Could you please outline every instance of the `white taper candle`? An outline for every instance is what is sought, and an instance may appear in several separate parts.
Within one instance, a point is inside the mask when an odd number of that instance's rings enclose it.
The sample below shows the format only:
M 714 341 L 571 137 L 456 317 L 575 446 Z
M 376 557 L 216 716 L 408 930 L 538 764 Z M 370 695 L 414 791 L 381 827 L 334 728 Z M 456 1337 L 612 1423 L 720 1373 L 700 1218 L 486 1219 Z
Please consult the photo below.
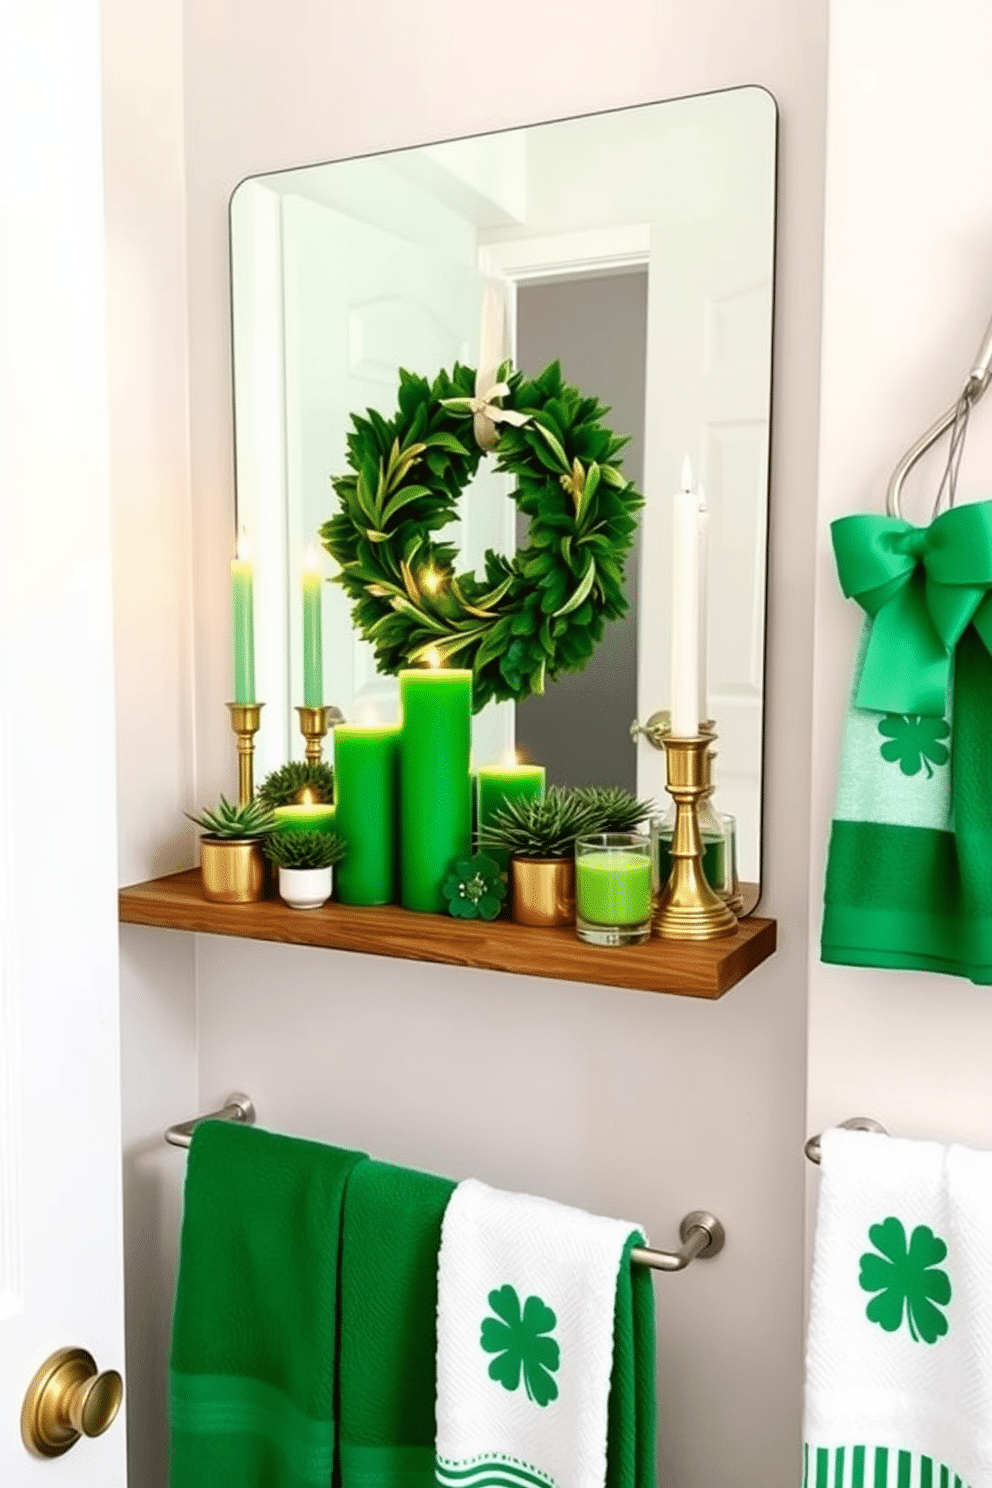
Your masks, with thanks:
M 687 455 L 682 466 L 682 490 L 675 493 L 673 504 L 673 541 L 671 665 L 671 734 L 677 738 L 689 738 L 699 733 L 699 592 L 700 588 L 699 557 L 700 528 L 698 494 L 692 490 L 691 464 Z
M 699 537 L 699 648 L 698 673 L 699 697 L 699 722 L 704 723 L 710 718 L 708 690 L 708 585 L 710 514 L 703 486 L 701 482 L 698 487 Z

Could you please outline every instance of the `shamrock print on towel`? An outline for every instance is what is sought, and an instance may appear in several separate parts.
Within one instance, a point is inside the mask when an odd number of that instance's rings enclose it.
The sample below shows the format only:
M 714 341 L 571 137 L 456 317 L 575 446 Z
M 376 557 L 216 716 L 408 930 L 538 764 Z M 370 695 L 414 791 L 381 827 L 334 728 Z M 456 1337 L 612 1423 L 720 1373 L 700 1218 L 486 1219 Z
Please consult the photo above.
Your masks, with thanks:
M 947 1255 L 947 1244 L 926 1225 L 914 1227 L 907 1247 L 906 1230 L 896 1217 L 890 1216 L 881 1223 L 870 1226 L 868 1233 L 870 1242 L 880 1254 L 866 1252 L 860 1258 L 859 1284 L 864 1291 L 877 1293 L 866 1306 L 867 1318 L 889 1332 L 896 1332 L 902 1323 L 904 1311 L 911 1338 L 932 1344 L 948 1332 L 949 1323 L 939 1308 L 949 1303 L 952 1293 L 950 1280 L 946 1272 L 937 1268 Z
M 528 1398 L 543 1408 L 558 1397 L 558 1388 L 552 1376 L 560 1364 L 559 1344 L 550 1335 L 557 1322 L 556 1313 L 537 1296 L 527 1297 L 522 1310 L 518 1294 L 512 1285 L 505 1284 L 489 1293 L 488 1303 L 496 1317 L 487 1316 L 482 1322 L 480 1341 L 483 1351 L 496 1355 L 489 1365 L 488 1374 L 510 1392 L 518 1389 L 522 1374 Z
M 951 730 L 946 720 L 927 716 L 917 717 L 889 714 L 878 723 L 878 731 L 888 741 L 881 745 L 880 753 L 885 760 L 892 763 L 898 762 L 903 775 L 914 776 L 925 768 L 927 780 L 933 777 L 932 763 L 939 766 L 947 764 L 950 750 L 940 741 L 947 738 Z

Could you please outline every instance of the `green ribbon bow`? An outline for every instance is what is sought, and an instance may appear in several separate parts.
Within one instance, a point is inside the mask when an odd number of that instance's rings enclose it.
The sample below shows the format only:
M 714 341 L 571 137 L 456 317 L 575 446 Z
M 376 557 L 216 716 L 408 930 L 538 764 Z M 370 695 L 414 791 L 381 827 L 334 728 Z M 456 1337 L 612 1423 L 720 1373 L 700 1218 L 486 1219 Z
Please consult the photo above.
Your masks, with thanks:
M 874 618 L 855 704 L 860 708 L 909 715 L 945 716 L 951 655 L 970 623 L 992 654 L 992 500 L 947 510 L 924 529 L 901 520 L 875 515 L 852 515 L 833 522 L 831 530 L 841 587 Z

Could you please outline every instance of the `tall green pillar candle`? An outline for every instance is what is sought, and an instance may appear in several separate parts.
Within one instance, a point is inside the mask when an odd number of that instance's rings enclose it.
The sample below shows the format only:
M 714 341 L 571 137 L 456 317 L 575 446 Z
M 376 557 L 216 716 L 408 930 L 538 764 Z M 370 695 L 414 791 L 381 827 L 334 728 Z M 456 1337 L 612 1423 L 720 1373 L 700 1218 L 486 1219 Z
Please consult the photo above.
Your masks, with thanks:
M 576 863 L 576 899 L 577 913 L 582 920 L 602 925 L 630 925 L 642 923 L 651 916 L 651 866 L 649 857 L 605 850 L 578 856 Z
M 322 579 L 317 567 L 317 557 L 311 553 L 308 557 L 308 566 L 302 577 L 303 618 L 304 706 L 311 708 L 323 707 L 323 676 L 321 590 Z
M 337 896 L 341 903 L 356 905 L 382 905 L 395 903 L 398 847 L 399 727 L 339 725 L 333 730 L 336 809 L 336 829 L 348 844 L 348 854 L 336 869 Z
M 253 607 L 253 572 L 251 564 L 241 556 L 241 548 L 239 544 L 239 555 L 231 563 L 234 673 L 234 703 L 255 704 Z
M 440 668 L 399 673 L 402 722 L 400 749 L 400 836 L 401 902 L 407 909 L 439 913 L 448 908 L 441 887 L 455 861 L 470 856 L 472 819 L 470 781 L 471 709 L 471 671 Z
M 477 772 L 477 805 L 476 830 L 480 831 L 491 823 L 495 814 L 513 801 L 538 799 L 544 795 L 546 783 L 546 768 L 539 765 L 513 763 L 501 766 L 482 767 Z M 509 855 L 499 849 L 482 846 L 480 851 L 506 869 Z

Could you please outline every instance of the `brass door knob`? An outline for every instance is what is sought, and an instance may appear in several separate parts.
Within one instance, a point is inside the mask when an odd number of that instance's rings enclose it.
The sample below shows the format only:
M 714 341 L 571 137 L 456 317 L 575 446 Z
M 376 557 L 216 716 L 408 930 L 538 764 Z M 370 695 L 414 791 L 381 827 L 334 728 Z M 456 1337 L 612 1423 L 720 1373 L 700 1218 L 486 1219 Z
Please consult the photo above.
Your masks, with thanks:
M 55 1457 L 69 1450 L 82 1435 L 94 1437 L 103 1433 L 116 1418 L 123 1396 L 123 1383 L 120 1374 L 113 1369 L 100 1373 L 92 1356 L 82 1348 L 65 1348 L 53 1353 L 37 1372 L 27 1390 L 21 1414 L 22 1438 L 28 1450 L 35 1456 Z

